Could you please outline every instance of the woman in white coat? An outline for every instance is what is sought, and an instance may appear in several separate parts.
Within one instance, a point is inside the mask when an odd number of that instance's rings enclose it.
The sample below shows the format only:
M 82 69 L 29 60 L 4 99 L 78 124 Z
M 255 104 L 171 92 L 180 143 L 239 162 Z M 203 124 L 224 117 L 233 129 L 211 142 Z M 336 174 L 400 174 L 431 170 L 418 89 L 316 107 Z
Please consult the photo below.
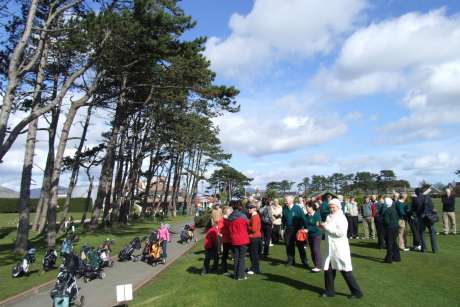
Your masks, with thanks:
M 326 241 L 328 248 L 328 254 L 325 260 L 324 267 L 325 289 L 323 297 L 331 297 L 335 295 L 334 284 L 335 275 L 337 270 L 340 271 L 346 282 L 351 292 L 350 298 L 361 298 L 363 294 L 352 273 L 352 267 L 350 249 L 347 235 L 348 223 L 346 218 L 341 209 L 341 202 L 337 199 L 332 199 L 329 203 L 330 214 L 327 217 L 326 221 L 319 226 L 324 229 L 326 236 Z

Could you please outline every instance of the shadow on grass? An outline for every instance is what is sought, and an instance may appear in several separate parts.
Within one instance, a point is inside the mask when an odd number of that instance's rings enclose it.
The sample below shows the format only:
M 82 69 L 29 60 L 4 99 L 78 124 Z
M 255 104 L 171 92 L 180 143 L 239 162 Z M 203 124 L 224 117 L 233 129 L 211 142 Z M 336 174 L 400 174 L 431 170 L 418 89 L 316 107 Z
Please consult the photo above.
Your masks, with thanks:
M 195 267 L 193 266 L 194 267 L 189 267 L 186 271 L 191 274 L 196 274 L 200 275 L 202 271 L 202 268 Z
M 205 250 L 202 250 L 194 252 L 195 255 L 198 255 L 206 253 L 205 252 Z
M 370 241 L 372 242 L 357 242 L 359 243 L 353 242 L 348 243 L 352 246 L 360 247 L 365 248 L 370 248 L 377 249 L 378 247 L 378 245 L 376 241 L 374 242 Z
M 262 280 L 284 284 L 290 286 L 299 290 L 306 290 L 310 291 L 319 295 L 323 295 L 324 289 L 314 285 L 308 284 L 302 281 L 290 278 L 290 277 L 279 275 L 268 273 L 262 273 L 261 275 L 265 277 L 267 277 Z M 336 293 L 336 295 L 344 296 L 348 295 L 344 293 Z
M 366 256 L 354 253 L 351 253 L 351 256 L 354 257 L 362 259 L 368 260 L 379 263 L 384 263 L 383 259 L 371 256 Z

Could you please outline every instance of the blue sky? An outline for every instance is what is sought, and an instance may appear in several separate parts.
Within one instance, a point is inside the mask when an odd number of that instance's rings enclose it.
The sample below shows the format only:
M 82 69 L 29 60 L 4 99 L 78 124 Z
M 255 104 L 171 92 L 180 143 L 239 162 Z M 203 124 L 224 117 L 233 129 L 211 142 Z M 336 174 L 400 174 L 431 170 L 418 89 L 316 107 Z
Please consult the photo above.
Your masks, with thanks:
M 217 82 L 237 86 L 241 92 L 239 99 L 243 110 L 238 114 L 225 116 L 216 120 L 221 129 L 221 138 L 225 149 L 233 154 L 232 165 L 254 178 L 254 186 L 264 186 L 267 181 L 286 179 L 298 181 L 305 176 L 367 170 L 376 172 L 388 168 L 394 169 L 399 176 L 417 184 L 423 179 L 433 182 L 446 182 L 455 179 L 453 171 L 460 168 L 459 154 L 460 100 L 460 32 L 460 1 L 423 1 L 415 0 L 383 1 L 341 0 L 329 1 L 326 7 L 323 1 L 228 0 L 222 1 L 186 0 L 180 5 L 198 22 L 197 27 L 186 37 L 205 36 L 209 37 L 206 53 L 218 75 Z

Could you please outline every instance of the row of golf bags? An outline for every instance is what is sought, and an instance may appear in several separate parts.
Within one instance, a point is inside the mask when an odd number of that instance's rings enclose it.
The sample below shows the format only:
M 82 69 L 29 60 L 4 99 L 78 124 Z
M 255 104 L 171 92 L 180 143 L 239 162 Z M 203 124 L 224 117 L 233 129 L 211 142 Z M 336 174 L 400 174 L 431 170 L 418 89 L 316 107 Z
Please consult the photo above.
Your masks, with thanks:
M 151 265 L 156 265 L 163 262 L 162 253 L 161 241 L 158 237 L 157 232 L 152 232 L 148 237 L 144 238 L 144 247 L 141 254 L 135 256 L 134 251 L 142 249 L 142 240 L 138 237 L 134 238 L 126 247 L 121 250 L 118 256 L 120 261 L 136 261 L 140 260 L 145 262 Z
M 114 264 L 110 254 L 113 241 L 108 239 L 103 242 L 100 248 L 95 248 L 85 244 L 81 247 L 79 255 L 73 252 L 73 247 L 70 241 L 64 241 L 60 251 L 63 258 L 63 263 L 60 267 L 56 282 L 54 288 L 51 290 L 50 295 L 53 301 L 53 307 L 59 307 L 69 306 L 72 304 L 76 304 L 80 306 L 84 306 L 84 296 L 80 295 L 77 279 L 82 278 L 86 282 L 98 278 L 103 279 L 105 276 L 104 267 L 110 267 Z

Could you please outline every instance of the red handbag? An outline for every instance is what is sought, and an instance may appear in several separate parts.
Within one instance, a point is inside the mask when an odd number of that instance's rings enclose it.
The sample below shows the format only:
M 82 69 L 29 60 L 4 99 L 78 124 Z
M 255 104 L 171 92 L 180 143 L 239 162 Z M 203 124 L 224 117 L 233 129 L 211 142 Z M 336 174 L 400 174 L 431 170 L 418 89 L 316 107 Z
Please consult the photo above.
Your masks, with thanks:
M 296 236 L 296 240 L 300 242 L 304 242 L 307 241 L 307 233 L 303 230 L 305 229 L 300 229 L 299 231 L 298 229 Z

